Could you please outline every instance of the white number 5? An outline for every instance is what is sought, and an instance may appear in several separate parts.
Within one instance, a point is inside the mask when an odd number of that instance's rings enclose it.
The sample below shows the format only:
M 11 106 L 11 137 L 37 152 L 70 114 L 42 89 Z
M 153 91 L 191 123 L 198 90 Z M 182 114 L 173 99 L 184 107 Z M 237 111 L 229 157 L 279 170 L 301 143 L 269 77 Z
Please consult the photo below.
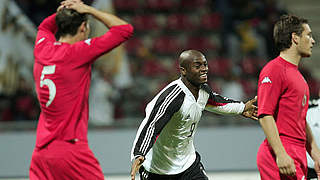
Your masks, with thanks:
M 40 87 L 43 87 L 45 84 L 49 89 L 49 99 L 46 104 L 46 108 L 47 107 L 51 104 L 55 97 L 56 93 L 56 87 L 53 81 L 49 79 L 44 79 L 44 76 L 48 74 L 54 74 L 55 72 L 55 65 L 50 65 L 52 66 L 44 66 L 41 74 L 40 83 Z

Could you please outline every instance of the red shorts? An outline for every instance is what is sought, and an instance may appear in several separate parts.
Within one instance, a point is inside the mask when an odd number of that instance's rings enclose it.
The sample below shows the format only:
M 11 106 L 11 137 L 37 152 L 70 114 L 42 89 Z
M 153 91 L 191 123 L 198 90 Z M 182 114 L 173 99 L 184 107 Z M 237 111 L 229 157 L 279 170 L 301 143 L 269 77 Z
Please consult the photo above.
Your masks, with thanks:
M 260 173 L 261 180 L 306 180 L 307 168 L 306 149 L 304 143 L 300 142 L 295 142 L 291 140 L 287 140 L 288 138 L 281 137 L 281 141 L 285 149 L 288 154 L 294 161 L 296 169 L 296 175 L 294 176 L 287 176 L 280 174 L 279 169 L 276 163 L 276 158 L 274 153 L 271 147 L 266 140 L 260 145 L 257 156 L 257 163 L 258 169 Z
M 84 179 L 97 180 L 103 180 L 104 176 L 98 161 L 94 156 L 87 143 L 88 142 L 80 142 L 80 141 L 72 143 L 70 142 L 57 140 L 52 142 L 44 148 L 40 149 L 35 149 L 32 156 L 31 164 L 29 173 L 30 177 L 30 180 L 80 180 Z

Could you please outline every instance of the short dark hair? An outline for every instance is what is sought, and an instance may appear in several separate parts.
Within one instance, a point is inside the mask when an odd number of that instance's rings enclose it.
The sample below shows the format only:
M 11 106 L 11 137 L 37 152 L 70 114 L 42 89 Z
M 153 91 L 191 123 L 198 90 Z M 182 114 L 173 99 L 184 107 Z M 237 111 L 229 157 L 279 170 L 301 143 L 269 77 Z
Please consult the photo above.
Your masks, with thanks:
M 58 29 L 57 33 L 56 34 L 56 38 L 58 39 L 62 36 L 68 35 L 72 35 L 72 36 L 76 34 L 78 29 L 82 22 L 84 22 L 88 20 L 87 14 L 82 14 L 72 9 L 63 8 L 63 9 L 58 12 L 57 13 L 55 18 Z
M 295 33 L 300 36 L 304 30 L 303 26 L 301 25 L 306 24 L 308 24 L 308 20 L 303 18 L 298 17 L 294 15 L 282 15 L 275 25 L 273 34 L 274 40 L 276 46 L 280 52 L 287 49 L 291 47 L 292 43 L 292 33 Z

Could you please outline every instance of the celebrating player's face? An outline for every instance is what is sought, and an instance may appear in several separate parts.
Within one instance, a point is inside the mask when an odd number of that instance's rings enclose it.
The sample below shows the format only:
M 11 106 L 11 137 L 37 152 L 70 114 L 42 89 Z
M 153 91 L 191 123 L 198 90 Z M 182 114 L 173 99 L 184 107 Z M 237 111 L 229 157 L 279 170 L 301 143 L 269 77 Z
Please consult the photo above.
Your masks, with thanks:
M 203 56 L 193 60 L 190 64 L 191 65 L 187 68 L 186 75 L 186 79 L 192 84 L 196 86 L 198 86 L 203 83 L 206 83 L 207 81 L 208 66 L 205 57 L 204 58 Z

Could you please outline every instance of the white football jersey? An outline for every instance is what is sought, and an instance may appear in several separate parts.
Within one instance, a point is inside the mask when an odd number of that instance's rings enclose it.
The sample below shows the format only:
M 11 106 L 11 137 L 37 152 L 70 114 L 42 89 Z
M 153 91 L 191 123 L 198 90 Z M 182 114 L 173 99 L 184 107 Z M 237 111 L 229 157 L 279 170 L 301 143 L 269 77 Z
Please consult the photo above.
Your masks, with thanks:
M 198 100 L 197 101 L 191 92 L 180 79 L 179 79 L 172 82 L 159 92 L 151 102 L 146 106 L 146 116 L 138 129 L 131 153 L 131 159 L 133 160 L 138 156 L 144 156 L 145 158 L 143 165 L 146 170 L 153 173 L 170 175 L 180 173 L 184 171 L 192 165 L 196 158 L 196 155 L 193 141 L 195 132 L 203 111 L 204 109 L 218 113 L 239 114 L 243 112 L 244 108 L 244 103 L 226 98 L 212 92 L 211 88 L 207 85 L 199 90 Z
M 319 103 L 320 105 L 320 99 L 316 100 L 309 105 L 309 107 L 306 118 L 308 124 L 311 129 L 317 145 L 320 147 L 320 108 Z M 308 153 L 307 152 L 307 157 L 308 167 L 313 168 L 314 168 L 314 162 Z

